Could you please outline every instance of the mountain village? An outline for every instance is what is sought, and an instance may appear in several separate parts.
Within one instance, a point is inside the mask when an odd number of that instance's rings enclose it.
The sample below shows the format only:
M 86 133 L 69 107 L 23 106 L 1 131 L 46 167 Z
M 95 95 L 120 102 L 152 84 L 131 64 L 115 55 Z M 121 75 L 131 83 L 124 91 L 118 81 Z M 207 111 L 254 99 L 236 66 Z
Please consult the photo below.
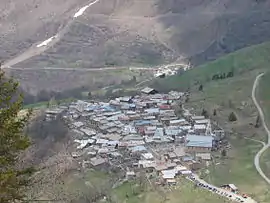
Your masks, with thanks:
M 123 179 L 128 181 L 138 178 L 143 170 L 147 178 L 155 179 L 155 184 L 162 185 L 177 185 L 177 176 L 183 176 L 192 181 L 196 184 L 238 202 L 255 202 L 250 198 L 236 193 L 238 190 L 235 185 L 228 183 L 220 188 L 214 186 L 210 186 L 197 176 L 196 172 L 208 166 L 212 158 L 212 151 L 221 151 L 229 148 L 225 138 L 225 131 L 214 124 L 210 119 L 200 115 L 193 115 L 189 110 L 184 107 L 188 93 L 178 92 L 172 91 L 167 94 L 163 94 L 159 93 L 154 89 L 147 87 L 141 90 L 141 94 L 133 97 L 121 97 L 113 99 L 107 102 L 87 101 L 77 101 L 67 105 L 63 105 L 46 111 L 46 119 L 51 120 L 55 119 L 59 116 L 64 119 L 69 128 L 73 133 L 74 145 L 73 158 L 78 160 L 82 168 L 92 168 L 103 171 L 121 170 L 125 174 Z

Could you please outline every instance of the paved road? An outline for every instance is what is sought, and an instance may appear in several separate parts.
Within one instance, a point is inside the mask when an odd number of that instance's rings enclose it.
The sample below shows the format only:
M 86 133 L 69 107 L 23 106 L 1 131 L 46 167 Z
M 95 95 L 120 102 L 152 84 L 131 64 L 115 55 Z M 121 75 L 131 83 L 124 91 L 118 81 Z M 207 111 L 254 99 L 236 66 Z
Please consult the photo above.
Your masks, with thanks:
M 243 138 L 249 140 L 262 144 L 264 147 L 266 145 L 265 142 L 258 140 L 246 137 Z
M 73 68 L 55 67 L 41 67 L 35 68 L 37 67 L 31 68 L 24 68 L 16 67 L 4 66 L 3 69 L 8 68 L 6 69 L 17 70 L 54 70 L 71 71 L 79 71 L 84 72 L 93 71 L 97 71 L 114 70 L 119 70 L 124 69 L 122 70 L 127 70 L 127 67 L 112 67 L 94 68 Z M 154 68 L 140 67 L 133 67 L 128 69 L 133 70 L 154 70 L 159 68 L 152 67 Z
M 200 187 L 201 187 L 219 195 L 229 199 L 233 201 L 245 203 L 257 203 L 256 201 L 249 197 L 247 198 L 243 198 L 242 196 L 229 191 L 215 186 L 210 184 L 203 180 L 198 177 L 198 175 L 194 174 L 193 174 L 189 177 L 187 177 L 187 179 L 197 184 L 197 185 L 201 184 Z
M 152 70 L 157 70 L 165 68 L 165 69 L 168 68 L 176 66 L 181 66 L 186 70 L 190 68 L 188 65 L 181 63 L 175 63 L 164 65 L 157 66 L 151 67 L 136 67 L 118 66 L 111 67 L 93 68 L 74 68 L 56 67 L 40 67 L 26 68 L 14 67 L 7 65 L 7 63 L 3 65 L 3 69 L 20 70 L 53 70 L 72 71 L 83 71 L 81 72 L 90 71 L 95 71 L 114 70 L 122 70 L 120 69 L 126 70 L 128 69 L 132 71 L 133 70 L 149 70 L 154 71 Z M 16 57 L 13 61 L 12 65 L 14 65 L 23 61 L 18 61 L 17 62 Z
M 260 117 L 262 121 L 263 126 L 266 132 L 267 132 L 268 140 L 267 142 L 263 147 L 256 155 L 254 159 L 254 164 L 256 168 L 256 169 L 263 179 L 269 184 L 270 184 L 270 180 L 264 173 L 261 168 L 260 163 L 260 158 L 263 153 L 269 148 L 270 144 L 270 131 L 267 126 L 262 108 L 260 106 L 256 98 L 256 89 L 258 85 L 260 79 L 264 74 L 265 73 L 261 73 L 261 74 L 257 76 L 254 82 L 252 92 L 252 98 L 255 105 L 259 113 Z

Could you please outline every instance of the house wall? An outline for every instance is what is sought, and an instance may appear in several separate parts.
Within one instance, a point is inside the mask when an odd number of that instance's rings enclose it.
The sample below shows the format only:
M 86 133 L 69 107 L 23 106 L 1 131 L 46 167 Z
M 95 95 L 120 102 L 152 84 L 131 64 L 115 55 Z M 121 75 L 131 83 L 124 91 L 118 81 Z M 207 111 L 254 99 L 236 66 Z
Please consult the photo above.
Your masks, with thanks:
M 206 129 L 195 129 L 195 133 L 198 134 L 205 134 L 206 133 Z
M 186 150 L 188 152 L 210 152 L 211 150 L 211 148 L 203 147 L 187 147 Z

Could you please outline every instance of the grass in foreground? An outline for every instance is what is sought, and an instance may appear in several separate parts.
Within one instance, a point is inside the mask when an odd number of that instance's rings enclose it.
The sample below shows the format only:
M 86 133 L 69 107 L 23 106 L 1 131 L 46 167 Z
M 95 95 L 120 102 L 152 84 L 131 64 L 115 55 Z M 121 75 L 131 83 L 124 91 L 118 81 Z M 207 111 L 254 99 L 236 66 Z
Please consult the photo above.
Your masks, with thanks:
M 195 188 L 193 184 L 184 178 L 180 178 L 178 184 L 178 185 L 168 188 L 153 188 L 149 185 L 146 191 L 140 191 L 140 187 L 133 182 L 130 183 L 128 182 L 115 189 L 113 193 L 117 202 L 122 203 L 139 203 L 137 202 L 146 203 L 177 203 L 181 202 L 182 203 L 226 203 L 230 201 L 208 191 L 204 190 L 200 188 Z M 133 194 L 135 189 L 136 196 Z
M 261 149 L 262 145 L 253 141 L 252 141 L 237 137 L 237 135 L 231 137 L 230 141 L 232 145 L 232 149 L 225 160 L 219 159 L 215 159 L 214 163 L 208 168 L 209 172 L 210 172 L 205 178 L 207 181 L 219 186 L 223 184 L 228 184 L 232 183 L 236 185 L 242 193 L 250 194 L 249 195 L 258 201 L 266 203 L 270 201 L 270 191 L 268 191 L 268 186 L 266 182 L 261 178 L 257 172 L 253 163 L 255 154 Z

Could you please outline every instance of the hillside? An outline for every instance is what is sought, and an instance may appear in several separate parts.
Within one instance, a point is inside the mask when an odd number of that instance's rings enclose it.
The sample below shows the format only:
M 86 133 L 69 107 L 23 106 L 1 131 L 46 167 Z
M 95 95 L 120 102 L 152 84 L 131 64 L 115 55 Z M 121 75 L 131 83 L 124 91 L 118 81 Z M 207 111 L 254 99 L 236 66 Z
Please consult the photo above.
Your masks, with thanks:
M 259 43 L 269 39 L 270 34 L 267 28 L 270 19 L 268 1 L 260 1 L 252 0 L 237 2 L 231 0 L 219 1 L 205 0 L 201 1 L 195 0 L 168 1 L 154 0 L 141 1 L 127 0 L 114 0 L 109 2 L 101 0 L 92 7 L 88 8 L 83 16 L 71 22 L 71 16 L 79 8 L 88 2 L 84 0 L 79 1 L 70 0 L 64 4 L 59 3 L 55 6 L 49 1 L 41 1 L 31 4 L 18 4 L 14 6 L 10 3 L 2 2 L 0 6 L 4 12 L 1 35 L 4 36 L 1 47 L 4 51 L 0 56 L 5 60 L 9 59 L 34 43 L 50 37 L 65 28 L 67 28 L 60 42 L 41 56 L 31 60 L 22 67 L 38 66 L 35 62 L 44 62 L 39 65 L 60 65 L 58 61 L 62 61 L 61 65 L 72 66 L 75 62 L 78 67 L 98 67 L 106 65 L 124 65 L 132 63 L 142 63 L 153 64 L 172 61 L 181 56 L 194 58 L 195 62 L 203 62 L 221 55 L 249 45 Z M 27 10 L 31 10 L 31 14 L 24 15 Z M 30 22 L 24 23 L 28 18 L 32 18 Z M 200 59 L 203 53 L 206 59 Z M 13 36 L 16 32 L 21 34 Z M 245 32 L 248 28 L 249 32 Z
M 212 80 L 214 75 L 219 74 L 227 73 L 233 70 L 234 74 L 234 77 L 239 77 L 245 74 L 254 72 L 267 71 L 269 70 L 269 65 L 270 61 L 269 57 L 270 51 L 270 41 L 262 44 L 249 47 L 230 54 L 212 62 L 194 68 L 186 72 L 182 75 L 178 75 L 169 77 L 164 79 L 154 80 L 154 86 L 161 87 L 165 90 L 174 89 L 186 90 L 189 88 L 197 88 L 199 84 L 212 84 L 216 82 Z
M 190 95 L 188 102 L 185 104 L 187 108 L 193 108 L 195 112 L 200 113 L 204 110 L 213 119 L 228 132 L 227 136 L 231 145 L 231 149 L 228 154 L 228 158 L 224 160 L 214 159 L 215 164 L 209 166 L 208 171 L 205 175 L 205 179 L 217 185 L 227 182 L 233 182 L 248 193 L 252 195 L 257 201 L 266 203 L 270 201 L 270 197 L 267 191 L 269 186 L 266 183 L 258 174 L 253 164 L 254 158 L 256 154 L 263 146 L 257 141 L 266 141 L 266 133 L 264 129 L 261 125 L 255 127 L 258 112 L 251 98 L 251 93 L 254 81 L 258 74 L 265 72 L 258 86 L 257 97 L 264 112 L 268 126 L 270 125 L 269 84 L 270 78 L 269 69 L 270 59 L 269 61 L 270 47 L 270 42 L 258 45 L 249 47 L 230 54 L 210 63 L 197 67 L 178 76 L 174 76 L 154 81 L 152 85 L 164 91 L 174 89 L 183 91 L 189 89 Z M 265 174 L 269 176 L 270 167 L 269 166 L 269 149 L 260 159 L 261 166 Z M 238 119 L 234 122 L 229 122 L 228 118 L 233 111 Z M 233 72 L 232 77 L 227 77 L 229 72 Z M 202 85 L 202 91 L 198 90 L 200 85 Z
M 86 0 L 74 1 L 76 0 L 58 1 L 56 5 L 54 1 L 46 0 L 27 1 L 23 0 L 16 4 L 12 1 L 5 0 L 0 2 L 1 18 L 0 43 L 0 58 L 5 64 L 21 69 L 12 73 L 19 78 L 23 85 L 34 92 L 39 91 L 44 87 L 35 81 L 41 79 L 36 75 L 44 75 L 46 87 L 61 89 L 62 83 L 55 81 L 54 75 L 63 75 L 62 79 L 71 73 L 67 74 L 57 70 L 52 74 L 42 70 L 38 73 L 20 72 L 23 68 L 39 69 L 45 67 L 72 68 L 94 68 L 108 66 L 135 66 L 154 65 L 168 63 L 183 59 L 189 60 L 194 64 L 201 64 L 207 61 L 215 59 L 223 55 L 247 46 L 260 43 L 270 39 L 269 24 L 270 20 L 269 7 L 269 0 L 242 0 L 238 1 L 230 0 L 177 0 L 142 0 L 100 0 L 90 7 L 79 18 L 73 18 L 74 13 L 90 2 Z M 49 46 L 38 49 L 35 45 L 57 34 L 57 39 Z M 70 84 L 65 86 L 70 89 L 74 88 L 80 74 L 69 78 Z M 86 82 L 80 82 L 80 86 L 86 85 Z M 28 81 L 29 76 L 34 80 Z

